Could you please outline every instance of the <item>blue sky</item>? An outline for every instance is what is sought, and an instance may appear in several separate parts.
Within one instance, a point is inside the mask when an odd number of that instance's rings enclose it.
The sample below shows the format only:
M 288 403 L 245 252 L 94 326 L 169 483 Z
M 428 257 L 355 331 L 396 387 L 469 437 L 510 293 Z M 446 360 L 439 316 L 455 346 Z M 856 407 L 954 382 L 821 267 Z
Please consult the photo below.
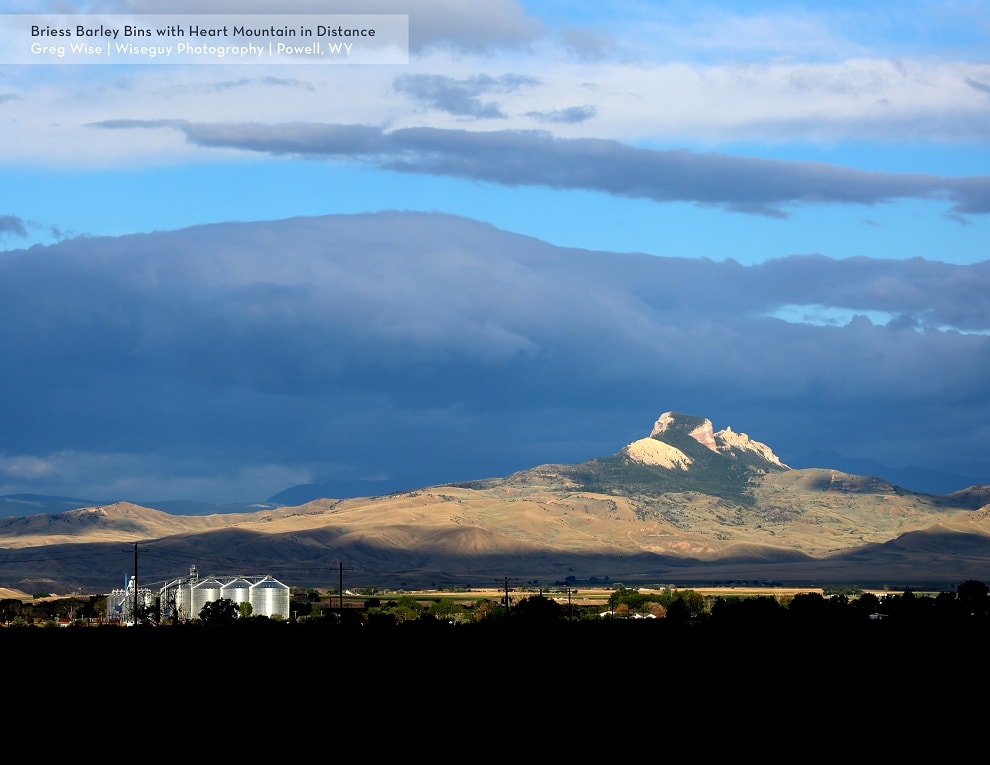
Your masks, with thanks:
M 833 256 L 935 257 L 959 264 L 983 261 L 990 236 L 986 214 L 957 214 L 936 184 L 898 195 L 897 177 L 925 174 L 941 180 L 990 175 L 990 153 L 985 150 L 990 93 L 986 81 L 988 3 L 610 3 L 606 12 L 596 3 L 487 3 L 489 17 L 479 17 L 469 3 L 379 3 L 351 5 L 410 14 L 412 53 L 408 66 L 194 67 L 175 65 L 130 67 L 30 66 L 7 68 L 3 78 L 7 134 L 2 159 L 19 203 L 8 213 L 23 221 L 25 236 L 6 228 L 6 247 L 53 241 L 65 235 L 128 233 L 230 219 L 261 220 L 280 215 L 411 209 L 452 211 L 566 246 L 757 262 L 801 252 Z M 597 189 L 579 179 L 556 190 L 524 177 L 510 185 L 480 169 L 469 179 L 450 174 L 389 172 L 384 159 L 344 152 L 333 159 L 301 150 L 299 159 L 243 149 L 233 138 L 228 149 L 202 150 L 176 130 L 136 128 L 121 134 L 97 126 L 112 120 L 363 124 L 390 130 L 421 125 L 456 131 L 543 131 L 562 140 L 601 139 L 646 149 L 818 163 L 849 172 L 892 174 L 892 188 L 850 194 L 850 201 L 812 203 L 785 192 L 770 213 L 731 212 L 736 196 L 714 205 L 687 188 L 668 203 Z M 96 8 L 223 12 L 228 7 L 270 14 L 272 3 L 101 3 Z M 295 3 L 276 7 L 319 13 L 334 3 Z M 551 122 L 549 114 L 585 109 L 573 122 Z M 41 13 L 49 3 L 14 3 L 17 11 Z M 715 226 L 719 237 L 698 237 L 698 230 Z
M 749 312 L 782 320 L 795 332 L 818 327 L 861 340 L 854 317 L 869 320 L 874 331 L 910 325 L 911 340 L 872 339 L 869 352 L 854 345 L 834 360 L 886 390 L 832 394 L 836 382 L 810 358 L 798 384 L 815 398 L 768 395 L 774 380 L 793 380 L 793 369 L 751 376 L 744 367 L 763 362 L 709 342 L 737 387 L 701 395 L 644 390 L 670 368 L 648 368 L 616 355 L 617 381 L 645 391 L 620 414 L 609 407 L 577 424 L 596 400 L 590 393 L 539 417 L 538 437 L 504 411 L 505 438 L 451 465 L 450 480 L 500 474 L 538 462 L 603 457 L 643 434 L 663 410 L 686 410 L 770 444 L 786 462 L 815 452 L 834 454 L 857 466 L 872 458 L 896 468 L 919 465 L 990 483 L 986 446 L 990 422 L 986 390 L 990 304 L 983 291 L 990 238 L 990 2 L 484 2 L 230 2 L 124 0 L 67 4 L 81 14 L 291 14 L 408 14 L 408 64 L 142 65 L 0 64 L 0 262 L 8 283 L 37 291 L 36 311 L 51 317 L 24 328 L 8 306 L 3 353 L 24 377 L 7 383 L 7 407 L 22 413 L 51 411 L 60 390 L 36 390 L 36 375 L 96 371 L 52 354 L 41 359 L 25 352 L 27 331 L 66 332 L 70 319 L 37 264 L 86 257 L 86 278 L 109 289 L 97 269 L 129 267 L 95 255 L 89 244 L 106 236 L 135 248 L 127 262 L 152 263 L 163 241 L 188 241 L 187 227 L 221 223 L 264 224 L 301 217 L 418 212 L 460 216 L 563 248 L 652 256 L 661 270 L 688 258 L 724 267 L 707 277 L 731 285 L 734 268 L 796 263 L 795 278 L 820 278 L 821 258 L 835 265 L 850 290 L 839 296 L 818 285 L 774 283 L 774 294 Z M 361 479 L 383 486 L 445 480 L 440 445 L 430 468 L 414 469 L 408 456 L 375 457 L 369 444 L 360 460 L 314 439 L 309 448 L 327 456 L 305 461 L 285 452 L 226 459 L 220 441 L 207 458 L 187 458 L 204 439 L 195 428 L 168 438 L 132 425 L 111 453 L 96 435 L 114 402 L 96 390 L 79 401 L 90 412 L 75 435 L 52 424 L 46 439 L 30 423 L 0 428 L 0 494 L 27 491 L 101 497 L 186 497 L 215 501 L 259 499 L 292 484 Z M 363 426 L 354 402 L 347 411 L 351 443 L 389 410 L 415 434 L 441 410 L 452 430 L 428 439 L 462 453 L 469 423 L 486 422 L 455 386 L 419 412 L 402 374 Z M 564 338 L 535 340 L 502 303 L 490 306 L 489 327 L 536 351 L 548 389 L 571 387 L 575 371 L 553 364 Z M 92 295 L 101 310 L 136 316 L 144 291 Z M 302 390 L 265 402 L 303 423 L 311 401 Z M 123 356 L 125 347 L 102 346 L 96 327 L 78 337 L 81 357 Z M 195 391 L 178 375 L 156 395 L 211 400 L 220 388 Z M 887 270 L 861 291 L 854 290 L 855 259 L 871 259 Z M 11 13 L 54 14 L 65 2 L 11 2 Z M 904 376 L 938 378 L 952 368 L 968 370 L 969 379 L 917 387 Z M 435 229 L 409 224 L 431 248 L 450 221 L 428 217 Z M 917 281 L 919 259 L 941 268 L 937 290 Z M 241 255 L 245 273 L 274 247 L 258 241 Z M 253 407 L 227 416 L 254 422 L 257 380 L 239 387 Z M 309 268 L 296 262 L 268 281 L 287 284 Z M 334 391 L 356 382 L 333 376 L 332 365 L 319 374 Z M 499 259 L 496 230 L 476 248 Z M 168 375 L 173 348 L 146 367 Z M 194 291 L 209 274 L 191 269 L 183 288 Z M 838 421 L 873 434 L 830 432 Z M 468 365 L 450 376 L 464 381 L 481 372 Z M 235 344 L 224 353 L 249 355 L 256 346 Z M 797 420 L 782 414 L 784 401 L 802 410 Z M 280 227 L 281 253 L 297 240 Z M 699 304 L 712 297 L 703 284 L 694 283 Z M 941 439 L 935 456 L 920 430 Z M 150 394 L 128 422 L 155 406 Z M 147 335 L 139 346 L 149 350 L 163 335 Z M 836 419 L 836 406 L 860 414 Z M 382 348 L 396 338 L 374 334 Z M 255 422 L 261 439 L 271 422 Z

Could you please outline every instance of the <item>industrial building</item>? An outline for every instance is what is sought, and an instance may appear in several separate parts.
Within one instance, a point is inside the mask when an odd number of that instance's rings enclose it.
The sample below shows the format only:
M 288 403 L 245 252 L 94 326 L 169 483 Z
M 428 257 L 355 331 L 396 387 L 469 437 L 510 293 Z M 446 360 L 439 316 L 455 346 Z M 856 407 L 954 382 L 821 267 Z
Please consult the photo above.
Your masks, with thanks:
M 135 621 L 134 615 L 136 606 L 139 613 L 142 609 L 154 607 L 155 598 L 151 588 L 136 588 L 135 577 L 131 576 L 123 589 L 114 589 L 107 597 L 107 605 L 106 612 L 108 621 L 117 622 L 128 625 L 133 625 Z
M 176 618 L 180 621 L 197 620 L 202 609 L 207 603 L 222 599 L 232 600 L 236 605 L 250 603 L 252 616 L 278 617 L 288 619 L 290 611 L 290 588 L 269 575 L 257 576 L 209 576 L 200 580 L 196 567 L 192 566 L 188 577 L 180 577 L 165 583 L 156 595 L 150 588 L 136 588 L 135 578 L 131 577 L 126 588 L 112 591 L 107 598 L 107 617 L 129 625 L 134 623 L 134 610 L 160 605 L 163 620 Z

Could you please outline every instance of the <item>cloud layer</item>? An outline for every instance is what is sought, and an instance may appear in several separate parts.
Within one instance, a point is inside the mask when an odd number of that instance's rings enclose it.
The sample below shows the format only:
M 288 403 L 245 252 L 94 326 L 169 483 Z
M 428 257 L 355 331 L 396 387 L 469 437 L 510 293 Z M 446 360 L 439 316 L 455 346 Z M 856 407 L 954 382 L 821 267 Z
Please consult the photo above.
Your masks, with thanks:
M 7 415 L 0 443 L 0 493 L 30 491 L 111 499 L 192 498 L 215 501 L 257 501 L 295 483 L 366 479 L 370 486 L 412 486 L 497 475 L 541 463 L 602 457 L 647 434 L 658 413 L 670 409 L 708 417 L 770 445 L 788 465 L 817 450 L 972 475 L 984 472 L 990 365 L 990 263 L 956 267 L 924 260 L 894 261 L 797 256 L 755 265 L 563 249 L 459 217 L 388 212 L 208 226 L 115 238 L 84 238 L 0 255 L 0 351 L 7 363 L 0 389 Z M 828 326 L 773 318 L 784 305 L 841 308 L 851 319 Z M 882 326 L 866 317 L 877 312 L 894 318 Z
M 990 177 L 941 178 L 923 174 L 894 174 L 861 171 L 814 162 L 794 162 L 688 151 L 638 149 L 603 139 L 563 139 L 538 131 L 508 131 L 486 132 L 411 127 L 390 132 L 369 126 L 332 124 L 207 124 L 119 120 L 96 123 L 96 127 L 122 130 L 144 127 L 171 127 L 181 131 L 192 144 L 213 148 L 231 148 L 278 155 L 370 161 L 383 170 L 450 176 L 511 186 L 530 185 L 559 189 L 599 191 L 607 194 L 667 202 L 686 201 L 735 211 L 785 217 L 785 206 L 809 203 L 874 205 L 897 199 L 946 199 L 952 203 L 951 211 L 960 214 L 985 214 L 990 212 Z

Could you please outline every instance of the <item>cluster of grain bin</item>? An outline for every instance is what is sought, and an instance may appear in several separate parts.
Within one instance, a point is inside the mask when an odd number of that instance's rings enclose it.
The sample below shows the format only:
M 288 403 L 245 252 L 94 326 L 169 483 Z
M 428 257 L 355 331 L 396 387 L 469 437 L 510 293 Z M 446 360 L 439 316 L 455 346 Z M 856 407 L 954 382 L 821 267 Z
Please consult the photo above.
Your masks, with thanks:
M 209 576 L 203 579 L 199 578 L 195 567 L 191 567 L 189 578 L 181 578 L 168 583 L 161 589 L 161 601 L 163 610 L 168 612 L 166 619 L 177 613 L 180 620 L 198 619 L 203 607 L 208 603 L 227 598 L 237 605 L 248 602 L 251 606 L 251 615 L 289 619 L 290 609 L 290 588 L 269 575 L 259 576 Z

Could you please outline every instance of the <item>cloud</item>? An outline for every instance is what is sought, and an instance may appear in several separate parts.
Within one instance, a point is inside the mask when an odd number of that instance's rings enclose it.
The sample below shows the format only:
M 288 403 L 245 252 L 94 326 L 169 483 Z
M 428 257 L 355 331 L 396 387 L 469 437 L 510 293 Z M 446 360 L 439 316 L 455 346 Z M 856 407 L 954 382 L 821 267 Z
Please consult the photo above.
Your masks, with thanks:
M 560 110 L 556 110 L 549 112 L 529 112 L 528 115 L 534 117 L 541 122 L 562 124 L 582 122 L 591 119 L 596 116 L 598 110 L 591 106 L 575 106 Z
M 301 88 L 311 92 L 315 88 L 310 84 L 302 80 L 294 78 L 282 78 L 267 76 L 266 77 L 254 78 L 243 77 L 236 80 L 222 81 L 214 83 L 208 86 L 211 90 L 222 92 L 224 91 L 250 87 L 258 83 L 267 86 L 278 87 Z
M 54 225 L 44 225 L 35 221 L 27 220 L 17 215 L 8 214 L 0 216 L 0 244 L 15 237 L 21 239 L 29 237 L 31 232 L 35 230 L 46 230 L 51 239 L 57 241 L 67 237 L 69 233 Z
M 599 30 L 577 27 L 564 27 L 559 33 L 562 44 L 569 54 L 582 61 L 600 61 L 606 59 L 613 50 L 618 47 L 616 39 L 610 35 Z
M 111 120 L 94 123 L 93 127 L 114 129 L 169 128 L 181 131 L 189 142 L 202 147 L 237 149 L 270 154 L 368 161 L 386 170 L 464 178 L 509 186 L 531 185 L 562 189 L 580 189 L 659 202 L 685 201 L 735 212 L 786 218 L 789 206 L 837 204 L 875 205 L 902 199 L 947 200 L 950 212 L 961 216 L 990 213 L 990 177 L 941 177 L 923 173 L 901 174 L 864 171 L 816 162 L 778 160 L 679 150 L 642 149 L 605 139 L 561 139 L 539 131 L 503 131 L 483 132 L 430 128 L 406 128 L 389 132 L 372 126 L 315 123 L 287 124 L 193 123 L 178 121 Z
M 495 102 L 482 102 L 481 96 L 491 93 L 506 93 L 537 84 L 534 78 L 516 75 L 504 75 L 496 78 L 482 74 L 462 81 L 438 75 L 405 75 L 397 78 L 392 85 L 397 92 L 409 95 L 417 101 L 436 109 L 460 116 L 503 119 L 507 116 Z
M 216 501 L 259 500 L 286 487 L 277 482 L 387 477 L 410 487 L 510 472 L 544 462 L 581 460 L 612 453 L 645 433 L 661 410 L 702 414 L 771 445 L 785 462 L 815 449 L 965 471 L 984 472 L 981 424 L 989 421 L 990 331 L 990 263 L 957 267 L 935 262 L 793 256 L 756 266 L 559 248 L 466 219 L 436 214 L 388 212 L 239 224 L 230 223 L 115 238 L 85 238 L 0 255 L 0 349 L 7 369 L 32 371 L 0 377 L 0 394 L 8 412 L 0 439 L 0 494 L 59 487 L 57 493 L 119 498 L 121 492 L 159 497 L 171 485 Z M 775 309 L 794 304 L 838 306 L 860 315 L 845 324 L 826 326 L 772 317 Z M 875 311 L 897 317 L 883 326 L 865 317 Z
M 0 215 L 0 242 L 11 236 L 24 237 L 28 235 L 27 227 L 24 221 L 17 215 Z
M 43 166 L 135 168 L 187 161 L 198 156 L 171 133 L 135 133 L 126 146 L 83 126 L 114 120 L 179 120 L 205 125 L 235 118 L 245 123 L 311 124 L 327 119 L 393 130 L 413 127 L 448 129 L 472 120 L 485 129 L 552 130 L 559 138 L 616 140 L 635 147 L 720 148 L 771 154 L 781 147 L 831 156 L 836 146 L 874 144 L 890 168 L 913 167 L 890 160 L 891 146 L 902 146 L 905 153 L 966 143 L 979 147 L 986 139 L 990 104 L 982 87 L 989 79 L 980 55 L 925 55 L 929 49 L 887 51 L 886 39 L 851 42 L 835 32 L 851 33 L 849 17 L 878 21 L 843 8 L 830 14 L 737 14 L 707 10 L 623 8 L 621 14 L 602 13 L 584 17 L 584 26 L 543 24 L 517 3 L 504 0 L 475 8 L 459 2 L 390 2 L 341 4 L 340 9 L 409 13 L 412 51 L 408 67 L 280 65 L 278 82 L 254 73 L 260 67 L 175 65 L 104 68 L 100 77 L 89 67 L 60 67 L 58 81 L 40 76 L 38 67 L 15 68 L 5 73 L 3 109 L 16 117 L 8 120 L 0 156 L 17 165 L 29 159 Z M 176 13 L 271 12 L 271 3 L 117 3 L 99 3 L 101 9 Z M 323 2 L 280 4 L 279 13 L 327 13 Z

